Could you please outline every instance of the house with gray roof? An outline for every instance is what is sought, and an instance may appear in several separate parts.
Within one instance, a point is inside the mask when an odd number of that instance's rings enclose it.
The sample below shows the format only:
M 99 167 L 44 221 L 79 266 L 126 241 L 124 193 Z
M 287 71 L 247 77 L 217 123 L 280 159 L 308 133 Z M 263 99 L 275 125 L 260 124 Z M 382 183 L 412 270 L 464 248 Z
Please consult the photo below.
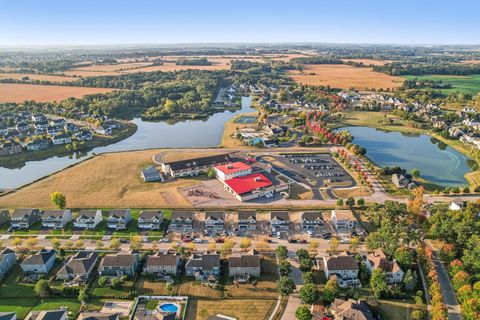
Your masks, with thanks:
M 174 211 L 172 214 L 171 220 L 169 228 L 173 231 L 180 232 L 185 232 L 190 231 L 193 229 L 194 217 L 195 213 L 192 211 Z
M 31 273 L 40 274 L 48 274 L 53 267 L 55 263 L 56 257 L 56 251 L 52 249 L 53 250 L 42 249 L 36 253 L 29 256 L 20 264 L 23 272 L 27 274 Z
M 134 276 L 137 272 L 139 268 L 140 262 L 140 255 L 137 253 L 119 253 L 115 254 L 108 254 L 104 257 L 100 263 L 98 270 L 99 275 L 104 276 L 121 276 L 125 275 L 130 276 Z
M 42 227 L 46 228 L 61 229 L 65 227 L 68 223 L 72 221 L 72 214 L 71 210 L 47 210 L 43 211 L 41 217 Z
M 240 231 L 251 230 L 255 230 L 257 222 L 256 217 L 256 211 L 250 210 L 252 211 L 238 211 L 238 230 Z
M 324 222 L 322 214 L 322 212 L 318 211 L 306 211 L 308 212 L 303 212 L 300 217 L 300 222 L 302 230 L 308 231 L 309 230 L 315 230 L 324 226 Z
M 74 280 L 78 282 L 83 283 L 87 281 L 91 275 L 94 268 L 98 260 L 98 254 L 93 251 L 79 251 L 67 261 L 67 262 L 60 270 L 57 274 L 57 279 L 62 280 Z
M 36 311 L 32 311 L 28 314 L 24 320 L 67 320 L 68 312 L 67 308 L 63 309 L 58 310 Z
M 207 231 L 216 232 L 222 231 L 224 230 L 225 220 L 225 212 L 219 211 L 209 211 L 205 213 L 205 228 Z
M 175 276 L 179 273 L 181 261 L 180 255 L 176 253 L 162 253 L 158 252 L 153 255 L 147 256 L 143 271 L 148 274 L 165 275 L 171 275 Z
M 353 287 L 360 286 L 360 282 L 358 278 L 359 270 L 359 265 L 356 259 L 352 256 L 343 253 L 336 256 L 325 256 L 321 257 L 323 264 L 323 268 L 326 278 L 328 279 L 332 276 L 336 276 L 337 282 L 340 288 Z
M 12 228 L 17 229 L 29 229 L 31 225 L 35 223 L 40 221 L 41 217 L 41 215 L 40 210 L 36 209 L 15 209 L 11 216 L 11 224 Z
M 203 280 L 207 279 L 211 275 L 216 276 L 220 275 L 220 254 L 207 254 L 195 254 L 191 255 L 185 266 L 187 276 L 194 276 L 198 280 Z
M 0 320 L 15 320 L 17 319 L 16 312 L 0 312 Z
M 233 278 L 248 280 L 251 276 L 258 278 L 260 277 L 261 269 L 261 260 L 259 255 L 255 254 L 243 254 L 241 255 L 233 255 L 229 257 L 228 262 L 229 277 L 235 277 Z
M 119 320 L 121 314 L 117 313 L 113 313 L 93 312 L 82 312 L 77 319 L 78 320 Z
M 0 225 L 2 225 L 10 220 L 10 214 L 8 210 L 6 209 L 1 209 L 0 212 Z
M 0 253 L 0 279 L 1 279 L 6 276 L 9 270 L 15 265 L 16 261 L 16 256 L 14 251 L 8 248 L 4 248 Z
M 280 231 L 288 231 L 290 222 L 289 219 L 289 212 L 287 211 L 272 211 L 271 213 L 270 224 L 271 222 L 272 233 L 274 233 Z
M 141 229 L 155 230 L 159 230 L 163 221 L 163 214 L 161 211 L 155 210 L 142 210 L 139 215 L 138 220 L 138 228 Z
M 126 230 L 129 222 L 131 221 L 131 214 L 130 209 L 114 209 L 116 210 L 111 210 L 108 215 L 107 222 L 107 226 L 109 229 L 120 230 Z
M 148 182 L 161 181 L 162 179 L 161 175 L 158 169 L 153 166 L 150 166 L 141 170 L 141 177 L 143 178 L 144 182 Z
M 103 219 L 101 210 L 81 210 L 78 215 L 76 219 L 75 217 L 74 223 L 74 227 L 80 229 L 87 229 L 92 230 L 96 228 L 98 224 L 102 222 Z

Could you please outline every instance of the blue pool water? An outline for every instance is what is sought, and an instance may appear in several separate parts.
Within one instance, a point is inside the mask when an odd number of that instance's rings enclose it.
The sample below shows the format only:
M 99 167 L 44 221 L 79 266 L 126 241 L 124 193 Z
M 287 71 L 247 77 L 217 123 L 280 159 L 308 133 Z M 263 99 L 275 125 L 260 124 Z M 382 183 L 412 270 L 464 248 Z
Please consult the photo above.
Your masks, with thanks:
M 174 304 L 170 303 L 164 303 L 166 304 L 162 304 L 159 308 L 161 311 L 168 312 L 178 312 L 178 306 Z

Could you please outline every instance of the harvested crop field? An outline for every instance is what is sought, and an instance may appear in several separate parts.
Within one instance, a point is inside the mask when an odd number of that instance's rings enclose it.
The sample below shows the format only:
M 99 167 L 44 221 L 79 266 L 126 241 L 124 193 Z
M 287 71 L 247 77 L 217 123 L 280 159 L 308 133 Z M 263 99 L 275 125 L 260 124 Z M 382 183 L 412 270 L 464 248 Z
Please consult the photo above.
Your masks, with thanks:
M 350 61 L 358 63 L 362 63 L 365 65 L 381 66 L 387 63 L 391 62 L 392 61 L 373 59 L 340 59 L 345 62 Z
M 113 91 L 112 89 L 63 86 L 43 85 L 21 84 L 0 84 L 0 102 L 22 102 L 26 100 L 33 100 L 41 102 L 52 101 L 59 101 L 71 97 L 76 97 L 78 98 L 90 94 L 101 93 Z
M 189 203 L 177 189 L 193 186 L 199 183 L 202 178 L 181 179 L 164 183 L 157 182 L 145 183 L 140 176 L 140 169 L 153 163 L 152 156 L 157 154 L 162 150 L 145 150 L 133 152 L 102 154 L 73 166 L 20 189 L 10 194 L 0 197 L 0 207 L 32 207 L 51 208 L 50 194 L 54 191 L 61 191 L 66 197 L 68 206 L 76 208 L 117 207 L 125 207 L 152 208 L 189 205 Z
M 6 79 L 25 80 L 37 80 L 41 81 L 62 82 L 72 82 L 78 80 L 78 78 L 66 76 L 54 75 L 29 74 L 17 73 L 0 73 L 0 79 Z M 28 79 L 23 78 L 28 77 Z
M 293 71 L 289 74 L 293 80 L 298 83 L 308 85 L 322 85 L 345 89 L 354 88 L 362 90 L 375 88 L 376 89 L 400 87 L 404 80 L 400 77 L 396 77 L 372 71 L 372 69 L 367 67 L 359 68 L 347 65 L 304 65 L 304 69 L 303 72 L 297 71 Z

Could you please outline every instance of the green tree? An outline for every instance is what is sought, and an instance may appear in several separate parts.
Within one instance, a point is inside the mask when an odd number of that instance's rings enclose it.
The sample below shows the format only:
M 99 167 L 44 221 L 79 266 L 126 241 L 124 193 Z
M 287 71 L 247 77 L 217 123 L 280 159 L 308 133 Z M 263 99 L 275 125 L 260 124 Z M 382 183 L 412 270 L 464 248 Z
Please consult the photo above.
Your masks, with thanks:
M 295 312 L 295 316 L 297 320 L 310 320 L 314 317 L 313 316 L 311 312 L 308 307 L 308 306 L 303 305 L 303 306 L 298 307 L 296 311 Z
M 314 283 L 314 276 L 313 272 L 309 271 L 307 271 L 302 273 L 302 277 L 303 281 L 305 284 L 310 283 Z
M 98 285 L 101 287 L 105 287 L 107 283 L 107 277 L 101 276 L 103 277 L 99 277 L 98 281 Z
M 280 275 L 285 276 L 287 276 L 291 271 L 291 265 L 288 261 L 284 260 L 281 260 L 278 266 Z
M 362 207 L 365 206 L 365 199 L 363 198 L 359 198 L 357 201 L 357 205 Z
M 86 291 L 86 289 L 80 289 L 78 296 L 78 300 L 83 304 L 88 300 L 88 295 Z
M 322 293 L 323 300 L 328 303 L 329 303 L 333 302 L 336 297 L 338 296 L 339 290 L 337 282 L 335 278 L 332 278 L 327 281 Z
M 370 281 L 370 285 L 372 289 L 374 297 L 379 300 L 388 290 L 387 282 L 385 274 L 381 269 L 375 269 L 372 274 Z
M 296 286 L 292 279 L 289 278 L 285 276 L 281 276 L 279 280 L 277 282 L 277 289 L 280 295 L 285 296 L 287 296 L 294 292 Z
M 214 178 L 216 175 L 215 169 L 212 167 L 208 169 L 207 172 L 207 176 L 210 178 Z
M 276 250 L 276 255 L 279 260 L 283 260 L 287 258 L 288 254 L 288 250 L 287 249 L 285 246 L 278 246 Z
M 345 203 L 350 207 L 354 206 L 355 205 L 355 201 L 353 197 L 349 197 Z
M 44 279 L 39 279 L 35 285 L 34 290 L 37 295 L 41 298 L 44 298 L 49 296 L 51 291 L 48 281 Z
M 407 291 L 412 291 L 416 288 L 417 284 L 417 281 L 416 274 L 415 274 L 409 269 L 408 269 L 404 276 L 403 282 Z
M 415 309 L 411 311 L 410 318 L 413 320 L 426 320 L 427 318 L 427 313 L 423 310 Z
M 411 174 L 414 178 L 418 178 L 420 176 L 420 172 L 417 168 L 413 168 L 415 169 L 412 169 L 410 173 L 411 173 Z
M 57 208 L 62 209 L 64 209 L 66 206 L 66 198 L 61 192 L 57 191 L 51 193 L 51 201 L 55 204 Z
M 116 289 L 120 289 L 122 285 L 122 280 L 118 278 L 113 278 L 111 281 L 111 288 Z
M 306 283 L 300 290 L 300 297 L 303 303 L 307 304 L 311 304 L 315 302 L 319 297 L 319 293 L 316 285 L 312 283 Z
M 343 199 L 339 199 L 336 201 L 336 205 L 339 206 L 343 206 L 344 202 L 343 203 Z
M 406 247 L 400 247 L 395 250 L 394 257 L 399 264 L 402 269 L 408 269 L 412 266 L 413 260 L 413 255 L 410 249 Z

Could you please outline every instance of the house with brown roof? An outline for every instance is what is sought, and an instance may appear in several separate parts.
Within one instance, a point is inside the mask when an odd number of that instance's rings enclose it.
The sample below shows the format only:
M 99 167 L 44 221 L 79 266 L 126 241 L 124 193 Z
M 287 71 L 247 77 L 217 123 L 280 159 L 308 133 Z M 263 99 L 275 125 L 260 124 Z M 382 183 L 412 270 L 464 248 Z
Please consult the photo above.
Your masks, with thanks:
M 26 229 L 30 228 L 30 226 L 37 222 L 41 220 L 41 215 L 40 210 L 36 209 L 15 209 L 11 216 L 11 221 L 10 219 L 11 226 L 12 228 L 17 229 Z
M 93 251 L 79 251 L 67 261 L 67 262 L 60 270 L 57 274 L 57 279 L 62 280 L 74 280 L 78 282 L 83 283 L 87 281 L 91 275 L 96 264 L 98 260 L 98 254 Z
M 225 220 L 225 212 L 221 211 L 209 211 L 205 213 L 205 228 L 207 231 L 214 232 L 219 232 L 224 230 Z
M 175 276 L 179 273 L 181 261 L 181 257 L 176 253 L 162 253 L 158 252 L 153 255 L 147 256 L 145 264 L 143 268 L 143 272 L 148 274 L 165 275 L 171 275 Z
M 174 211 L 172 214 L 171 221 L 169 227 L 170 230 L 176 232 L 187 232 L 192 230 L 193 228 L 194 219 L 195 213 L 192 211 Z
M 110 210 L 107 220 L 107 226 L 109 229 L 120 230 L 126 230 L 129 222 L 131 221 L 131 214 L 130 209 L 113 209 L 115 210 Z
M 139 268 L 140 262 L 140 255 L 137 253 L 119 253 L 115 254 L 107 254 L 101 261 L 98 270 L 99 275 L 104 276 L 134 276 L 137 272 Z
M 334 320 L 374 320 L 374 318 L 371 310 L 368 306 L 364 301 L 357 301 L 350 299 L 346 301 L 341 299 L 335 299 L 330 306 L 329 310 L 334 316 Z
M 331 213 L 331 221 L 336 230 L 343 231 L 349 231 L 355 227 L 357 221 L 354 216 L 352 211 L 350 210 L 332 210 Z
M 194 276 L 198 280 L 202 280 L 207 279 L 210 275 L 216 276 L 220 275 L 220 254 L 207 254 L 195 254 L 191 255 L 185 266 L 187 276 Z
M 337 256 L 325 256 L 321 257 L 324 272 L 327 279 L 328 279 L 332 276 L 336 276 L 339 287 L 343 288 L 360 286 L 360 282 L 358 278 L 359 270 L 359 266 L 357 260 L 352 256 L 343 253 Z M 318 260 L 316 262 L 320 264 Z
M 47 211 L 43 211 L 41 217 L 42 227 L 46 228 L 61 229 L 65 227 L 68 223 L 72 221 L 72 214 L 71 210 L 45 210 Z
M 373 252 L 367 256 L 363 256 L 363 261 L 362 261 L 367 268 L 371 275 L 375 269 L 381 269 L 385 274 L 388 284 L 400 283 L 403 279 L 404 275 L 403 271 L 395 260 L 392 261 L 387 258 L 385 254 L 382 249 L 378 249 Z
M 261 261 L 260 256 L 253 252 L 249 254 L 234 255 L 230 256 L 228 260 L 229 268 L 229 277 L 234 277 L 234 279 L 240 279 L 248 281 L 249 277 L 254 277 L 259 278 L 261 271 Z
M 256 230 L 256 226 L 257 222 L 256 217 L 256 211 L 250 210 L 252 211 L 238 211 L 238 230 L 241 231 L 252 230 Z
M 321 211 L 305 211 L 307 212 L 302 212 L 300 216 L 300 222 L 302 230 L 307 231 L 313 231 L 318 229 L 324 226 L 324 222 L 323 218 L 322 213 Z

